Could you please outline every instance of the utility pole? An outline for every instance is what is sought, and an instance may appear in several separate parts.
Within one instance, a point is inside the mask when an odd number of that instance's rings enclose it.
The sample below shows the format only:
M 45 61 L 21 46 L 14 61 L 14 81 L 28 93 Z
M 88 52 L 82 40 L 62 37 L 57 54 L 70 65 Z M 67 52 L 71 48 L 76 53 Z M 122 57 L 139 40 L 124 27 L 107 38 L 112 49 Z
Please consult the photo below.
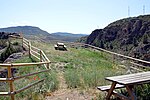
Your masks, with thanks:
M 130 6 L 128 6 L 128 17 L 130 17 Z
M 143 5 L 143 15 L 145 15 L 145 5 Z

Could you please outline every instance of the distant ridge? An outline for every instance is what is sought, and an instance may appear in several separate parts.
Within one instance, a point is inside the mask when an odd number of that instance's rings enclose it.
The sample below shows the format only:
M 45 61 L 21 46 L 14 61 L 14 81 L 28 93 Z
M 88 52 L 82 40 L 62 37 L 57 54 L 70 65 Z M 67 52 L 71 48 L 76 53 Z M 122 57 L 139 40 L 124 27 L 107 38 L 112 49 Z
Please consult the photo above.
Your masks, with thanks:
M 7 32 L 12 33 L 16 32 L 14 33 L 20 33 L 21 31 L 26 38 L 35 39 L 43 40 L 48 41 L 54 40 L 63 41 L 70 42 L 74 42 L 78 39 L 84 36 L 86 36 L 86 34 L 76 34 L 65 32 L 61 32 L 51 33 L 51 34 L 46 31 L 43 30 L 38 27 L 32 26 L 18 26 L 14 27 L 10 27 L 4 28 L 0 28 L 0 32 Z
M 55 32 L 57 33 L 52 33 L 50 34 L 54 37 L 57 37 L 58 41 L 59 40 L 70 42 L 74 42 L 81 38 L 81 37 L 88 36 L 85 34 L 76 34 L 65 32 Z
M 0 32 L 8 32 L 12 33 L 13 32 L 20 33 L 21 32 L 26 35 L 49 35 L 49 33 L 43 30 L 38 27 L 32 26 L 18 26 L 14 27 L 10 27 L 4 28 L 0 28 Z

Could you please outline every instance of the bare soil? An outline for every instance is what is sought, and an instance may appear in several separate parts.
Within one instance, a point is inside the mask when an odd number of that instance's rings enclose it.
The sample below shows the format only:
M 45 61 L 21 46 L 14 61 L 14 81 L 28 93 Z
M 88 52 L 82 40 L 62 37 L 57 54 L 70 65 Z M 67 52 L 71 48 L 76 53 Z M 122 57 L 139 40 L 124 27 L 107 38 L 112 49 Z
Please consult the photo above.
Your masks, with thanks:
M 56 91 L 52 93 L 46 97 L 46 100 L 96 100 L 97 95 L 96 97 L 98 91 L 95 90 L 97 89 L 93 90 L 91 91 L 93 92 L 89 92 L 92 90 L 86 91 L 82 89 L 71 89 L 67 88 L 67 85 L 63 75 L 63 72 L 62 72 L 58 73 L 58 75 L 60 84 L 59 85 L 59 89 Z

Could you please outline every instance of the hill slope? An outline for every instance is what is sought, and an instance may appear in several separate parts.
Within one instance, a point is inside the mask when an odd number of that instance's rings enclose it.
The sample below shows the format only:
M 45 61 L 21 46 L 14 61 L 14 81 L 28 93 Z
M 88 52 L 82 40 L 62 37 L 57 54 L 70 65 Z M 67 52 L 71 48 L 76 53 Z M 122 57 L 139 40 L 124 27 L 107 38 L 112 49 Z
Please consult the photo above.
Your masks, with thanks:
M 81 38 L 82 37 L 87 35 L 85 34 L 76 34 L 64 32 L 57 32 L 55 33 L 51 33 L 52 36 L 57 38 L 59 40 L 71 42 L 77 41 L 76 40 Z
M 127 55 L 141 59 L 142 59 L 150 61 L 150 15 L 144 15 L 146 16 L 141 16 L 137 17 L 122 19 L 117 21 L 110 24 L 106 27 L 103 29 L 97 29 L 92 32 L 87 38 L 86 43 L 93 45 L 109 50 Z
M 0 31 L 3 32 L 8 32 L 12 33 L 13 32 L 20 33 L 21 32 L 26 35 L 49 35 L 49 33 L 37 27 L 31 26 L 19 26 L 15 27 L 11 27 L 5 28 L 0 28 Z
M 0 27 L 0 32 L 7 32 L 12 33 L 16 32 L 14 33 L 20 33 L 21 31 L 26 38 L 35 39 L 48 41 L 55 40 L 62 41 L 73 42 L 80 38 L 80 37 L 85 36 L 87 35 L 83 34 L 75 34 L 64 32 L 59 32 L 53 33 L 51 34 L 43 30 L 38 27 L 30 26 L 19 26 L 15 27 L 1 28 Z

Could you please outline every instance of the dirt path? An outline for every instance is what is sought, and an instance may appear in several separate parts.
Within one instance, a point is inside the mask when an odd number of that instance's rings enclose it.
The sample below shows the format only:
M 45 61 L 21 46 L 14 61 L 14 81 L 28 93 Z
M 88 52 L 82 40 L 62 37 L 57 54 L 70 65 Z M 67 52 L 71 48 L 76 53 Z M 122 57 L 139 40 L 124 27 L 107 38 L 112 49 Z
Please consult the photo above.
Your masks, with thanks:
M 91 95 L 91 93 L 85 92 L 85 90 L 72 89 L 68 89 L 67 86 L 66 82 L 63 75 L 63 72 L 59 72 L 61 73 L 58 73 L 58 78 L 60 83 L 59 84 L 59 89 L 57 91 L 53 92 L 51 96 L 47 96 L 46 99 L 47 100 L 93 100 L 91 99 L 95 97 L 95 95 Z

